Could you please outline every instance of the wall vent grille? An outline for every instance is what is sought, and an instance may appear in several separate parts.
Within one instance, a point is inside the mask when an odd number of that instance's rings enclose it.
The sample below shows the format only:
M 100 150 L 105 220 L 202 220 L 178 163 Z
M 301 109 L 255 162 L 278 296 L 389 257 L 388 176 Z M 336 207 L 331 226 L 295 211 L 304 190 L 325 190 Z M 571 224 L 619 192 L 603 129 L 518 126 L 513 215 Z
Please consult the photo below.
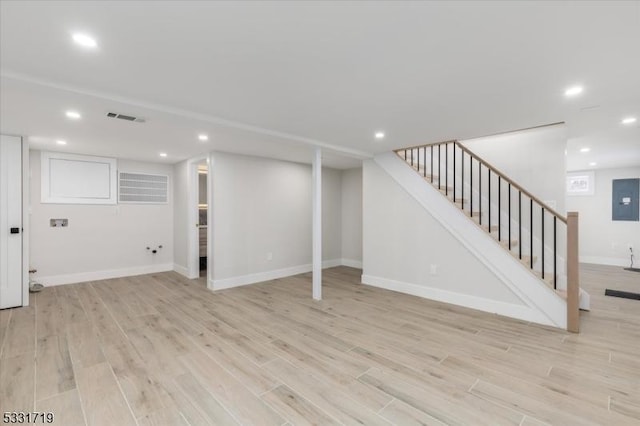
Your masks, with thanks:
M 150 204 L 166 204 L 168 201 L 168 176 L 126 172 L 119 172 L 119 203 Z

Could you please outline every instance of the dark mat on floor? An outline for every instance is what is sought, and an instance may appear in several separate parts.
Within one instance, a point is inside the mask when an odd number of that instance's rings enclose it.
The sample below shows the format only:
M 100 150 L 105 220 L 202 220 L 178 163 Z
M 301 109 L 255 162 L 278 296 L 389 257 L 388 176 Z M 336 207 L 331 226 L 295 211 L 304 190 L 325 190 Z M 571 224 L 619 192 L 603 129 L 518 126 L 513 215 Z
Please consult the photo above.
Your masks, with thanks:
M 624 268 L 624 270 L 629 271 L 636 272 L 640 272 L 640 268 Z
M 624 298 L 636 300 L 640 300 L 640 293 L 635 293 L 623 291 L 607 289 L 605 291 L 605 295 L 608 296 Z

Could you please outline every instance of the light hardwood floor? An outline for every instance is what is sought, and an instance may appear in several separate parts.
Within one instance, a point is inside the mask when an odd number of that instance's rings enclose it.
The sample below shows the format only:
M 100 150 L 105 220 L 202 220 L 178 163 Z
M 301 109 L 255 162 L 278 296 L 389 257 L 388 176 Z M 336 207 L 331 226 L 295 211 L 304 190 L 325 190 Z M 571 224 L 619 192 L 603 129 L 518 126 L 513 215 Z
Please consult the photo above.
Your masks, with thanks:
M 201 281 L 190 282 L 173 272 L 49 288 L 34 296 L 31 307 L 0 311 L 0 411 L 54 411 L 57 425 L 250 425 L 319 424 L 410 425 L 414 424 L 613 425 L 640 425 L 640 301 L 603 297 L 604 287 L 640 292 L 640 275 L 617 268 L 582 265 L 582 284 L 592 294 L 592 312 L 582 313 L 582 333 L 577 335 L 358 284 L 360 271 L 343 267 L 325 270 L 324 301 L 312 302 L 309 274 L 213 293 L 205 289 Z

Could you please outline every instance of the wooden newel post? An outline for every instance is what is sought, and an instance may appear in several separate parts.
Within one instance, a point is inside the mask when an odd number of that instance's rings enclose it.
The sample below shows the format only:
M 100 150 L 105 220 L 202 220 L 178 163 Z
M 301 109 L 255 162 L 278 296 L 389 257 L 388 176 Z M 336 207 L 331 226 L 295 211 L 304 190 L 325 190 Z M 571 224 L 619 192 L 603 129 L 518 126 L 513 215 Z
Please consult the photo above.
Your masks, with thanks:
M 579 311 L 579 294 L 580 290 L 579 281 L 579 250 L 578 246 L 579 238 L 578 212 L 568 212 L 567 217 L 567 330 L 571 332 L 578 333 L 580 324 Z

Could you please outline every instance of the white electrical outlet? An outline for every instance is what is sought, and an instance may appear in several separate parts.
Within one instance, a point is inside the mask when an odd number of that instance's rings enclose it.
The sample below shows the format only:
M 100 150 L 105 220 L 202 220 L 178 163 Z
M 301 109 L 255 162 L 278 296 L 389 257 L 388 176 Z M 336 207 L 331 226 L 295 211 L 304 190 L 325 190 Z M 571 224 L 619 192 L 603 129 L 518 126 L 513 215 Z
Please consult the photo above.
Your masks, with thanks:
M 272 252 L 268 252 L 266 255 L 266 260 L 268 261 L 272 261 L 273 259 L 273 254 Z
M 431 264 L 430 267 L 430 274 L 433 275 L 437 275 L 437 265 L 435 264 Z

